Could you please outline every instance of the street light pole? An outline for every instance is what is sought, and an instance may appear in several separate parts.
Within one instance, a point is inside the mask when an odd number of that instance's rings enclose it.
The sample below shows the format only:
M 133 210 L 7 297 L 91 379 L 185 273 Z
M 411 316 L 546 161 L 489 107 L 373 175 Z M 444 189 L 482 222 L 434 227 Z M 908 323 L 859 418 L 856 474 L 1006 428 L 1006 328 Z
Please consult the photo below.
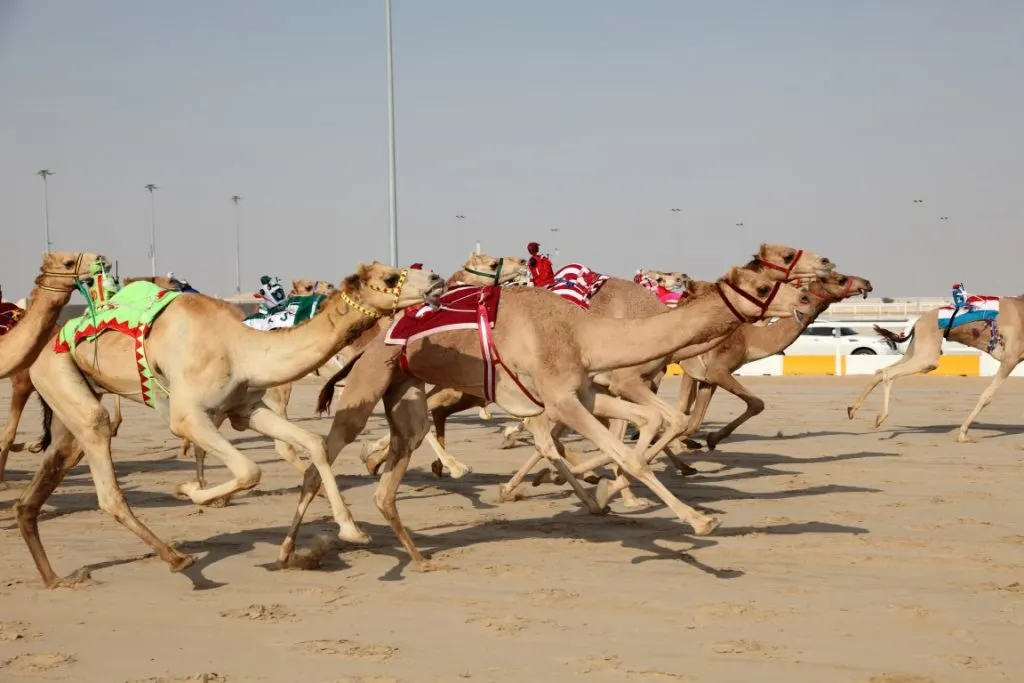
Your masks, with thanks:
M 240 208 L 239 203 L 242 197 L 238 195 L 233 195 L 230 200 L 235 204 L 236 224 L 236 295 L 241 295 L 241 269 L 240 246 L 241 242 L 240 235 Z
M 35 173 L 43 179 L 44 191 L 44 232 L 46 244 L 45 252 L 50 254 L 52 243 L 50 239 L 49 226 L 48 197 L 48 185 L 47 178 L 55 173 L 47 169 L 41 169 Z
M 391 266 L 398 267 L 397 212 L 395 157 L 395 126 L 392 47 L 391 0 L 385 0 L 386 28 L 388 111 L 388 119 L 389 133 L 388 137 L 389 157 L 389 180 L 390 214 L 389 233 Z
M 154 184 L 148 184 L 143 187 L 149 191 L 151 197 L 150 206 L 150 234 L 151 239 L 149 253 L 151 264 L 151 275 L 156 277 L 156 241 L 155 218 L 155 206 L 154 191 L 159 188 Z

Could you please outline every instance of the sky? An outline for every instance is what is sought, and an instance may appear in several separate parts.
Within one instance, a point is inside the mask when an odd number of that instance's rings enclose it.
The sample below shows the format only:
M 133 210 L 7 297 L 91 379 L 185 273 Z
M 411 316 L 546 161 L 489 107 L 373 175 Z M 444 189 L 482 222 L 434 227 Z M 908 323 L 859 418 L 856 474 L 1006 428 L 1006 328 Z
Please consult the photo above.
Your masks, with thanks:
M 528 241 L 538 241 L 557 263 L 579 262 L 606 274 L 630 277 L 638 267 L 680 271 L 710 280 L 748 259 L 761 242 L 788 244 L 827 255 L 842 271 L 870 278 L 879 297 L 946 296 L 956 280 L 978 293 L 1020 295 L 1024 154 L 1024 3 L 1013 0 L 863 0 L 859 2 L 728 0 L 708 4 L 682 0 L 393 0 L 399 263 L 422 262 L 445 276 L 458 267 L 479 239 L 486 254 L 525 256 Z M 361 262 L 390 259 L 384 0 L 227 0 L 162 3 L 121 0 L 0 0 L 0 282 L 8 299 L 27 294 L 44 250 L 42 167 L 55 172 L 49 181 L 51 239 L 55 249 L 98 251 L 118 261 L 121 275 L 149 275 L 149 194 L 143 186 L 154 182 L 158 274 L 174 271 L 205 293 L 231 294 L 235 284 L 235 194 L 241 195 L 242 290 L 253 290 L 261 274 L 339 281 Z

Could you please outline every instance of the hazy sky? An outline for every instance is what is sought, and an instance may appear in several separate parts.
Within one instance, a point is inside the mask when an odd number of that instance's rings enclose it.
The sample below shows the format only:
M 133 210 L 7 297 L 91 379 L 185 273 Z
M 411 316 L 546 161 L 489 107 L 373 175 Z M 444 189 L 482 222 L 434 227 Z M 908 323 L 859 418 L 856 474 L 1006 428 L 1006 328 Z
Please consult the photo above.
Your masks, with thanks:
M 1022 294 L 1024 159 L 1024 3 L 1013 0 L 720 1 L 652 0 L 393 0 L 401 263 L 420 261 L 447 275 L 480 239 L 487 253 L 524 255 L 528 240 L 605 273 L 629 276 L 638 267 L 678 270 L 709 280 L 747 258 L 761 241 L 786 243 L 825 253 L 843 270 L 871 278 L 879 296 L 947 296 L 951 282 L 963 279 L 971 292 Z M 0 280 L 9 296 L 26 294 L 43 249 L 42 182 L 33 172 L 50 168 L 51 236 L 57 249 L 97 250 L 119 260 L 121 274 L 148 274 L 148 183 L 157 183 L 158 272 L 174 271 L 209 293 L 230 293 L 234 286 L 234 215 L 230 195 L 242 194 L 243 288 L 252 288 L 260 274 L 340 280 L 360 261 L 389 258 L 384 0 L 233 0 L 166 2 L 127 0 L 0 0 Z

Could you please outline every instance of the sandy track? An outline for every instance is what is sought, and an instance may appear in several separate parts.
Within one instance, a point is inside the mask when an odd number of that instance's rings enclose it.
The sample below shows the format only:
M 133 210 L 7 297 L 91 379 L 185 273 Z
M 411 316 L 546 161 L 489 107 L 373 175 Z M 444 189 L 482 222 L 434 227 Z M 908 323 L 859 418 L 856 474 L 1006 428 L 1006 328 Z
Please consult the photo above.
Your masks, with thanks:
M 1020 637 L 1024 608 L 1024 434 L 1020 428 L 1024 382 L 1010 380 L 973 433 L 980 442 L 959 447 L 952 435 L 988 379 L 911 378 L 897 385 L 890 423 L 875 433 L 869 428 L 879 401 L 874 396 L 855 422 L 847 421 L 844 408 L 866 378 L 745 378 L 768 402 L 768 409 L 716 452 L 694 457 L 701 474 L 685 480 L 657 466 L 661 477 L 683 499 L 720 513 L 724 526 L 711 538 L 695 539 L 662 507 L 592 518 L 564 490 L 524 487 L 525 500 L 497 505 L 496 488 L 529 454 L 528 446 L 499 451 L 501 415 L 481 424 L 473 411 L 450 423 L 451 450 L 476 470 L 460 482 L 433 480 L 426 447 L 417 452 L 398 505 L 422 548 L 449 569 L 424 574 L 414 571 L 371 502 L 372 480 L 363 474 L 353 444 L 335 467 L 353 512 L 376 542 L 369 550 L 355 550 L 334 541 L 319 571 L 273 571 L 272 562 L 297 498 L 297 475 L 252 433 L 231 435 L 265 468 L 261 486 L 226 509 L 202 510 L 171 496 L 173 485 L 191 477 L 192 461 L 175 460 L 176 442 L 150 411 L 128 404 L 121 435 L 114 442 L 117 471 L 130 502 L 152 529 L 200 558 L 191 577 L 171 574 L 136 538 L 98 510 L 87 467 L 77 467 L 51 500 L 40 529 L 59 574 L 88 564 L 95 582 L 77 590 L 44 591 L 15 526 L 10 507 L 37 463 L 35 454 L 11 454 L 11 489 L 0 493 L 0 681 L 39 680 L 92 681 L 517 681 L 521 680 L 913 683 L 1015 681 L 1024 667 Z M 291 415 L 325 434 L 329 423 L 309 416 L 317 383 L 297 387 Z M 334 534 L 325 500 L 316 500 L 299 545 L 308 547 L 316 533 Z M 716 425 L 740 411 L 740 403 L 728 396 L 711 406 Z M 33 399 L 20 435 L 35 437 L 40 413 Z M 379 437 L 383 422 L 377 412 L 365 437 Z M 0 386 L 0 411 L 6 414 L 10 384 Z M 226 475 L 218 463 L 207 472 L 212 481 Z M 674 397 L 677 381 L 669 381 L 661 392 Z

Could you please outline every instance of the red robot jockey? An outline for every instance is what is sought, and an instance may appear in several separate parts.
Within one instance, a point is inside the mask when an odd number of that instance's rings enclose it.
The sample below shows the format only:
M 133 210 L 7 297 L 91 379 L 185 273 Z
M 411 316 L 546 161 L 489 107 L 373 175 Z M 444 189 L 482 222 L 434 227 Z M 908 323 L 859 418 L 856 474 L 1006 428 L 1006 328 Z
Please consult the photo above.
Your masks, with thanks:
M 540 245 L 536 242 L 530 242 L 527 247 L 530 256 L 528 263 L 531 274 L 533 285 L 537 287 L 546 287 L 554 283 L 554 275 L 552 263 L 549 257 L 545 254 L 540 254 L 539 249 Z

